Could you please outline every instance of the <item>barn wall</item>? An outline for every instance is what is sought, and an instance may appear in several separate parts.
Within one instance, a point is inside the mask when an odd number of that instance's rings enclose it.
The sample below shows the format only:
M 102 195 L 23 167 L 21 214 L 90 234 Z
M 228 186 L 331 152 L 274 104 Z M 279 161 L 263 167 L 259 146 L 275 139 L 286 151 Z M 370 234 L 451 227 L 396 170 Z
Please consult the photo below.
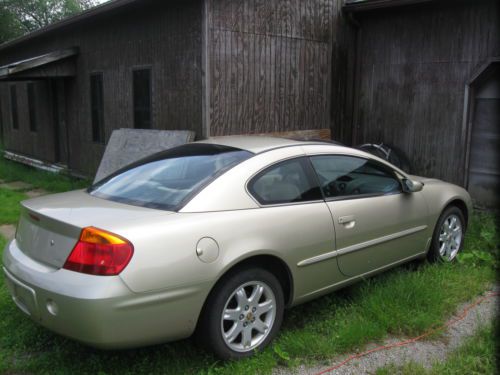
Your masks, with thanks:
M 347 53 L 343 34 L 334 32 L 340 30 L 342 0 L 207 0 L 207 66 L 208 118 L 211 135 L 258 133 L 307 129 L 329 128 L 333 121 L 341 121 L 345 109 L 335 104 L 344 100 L 344 78 L 346 74 L 339 66 L 346 66 Z M 332 57 L 341 62 L 335 65 L 336 69 L 332 69 Z M 332 72 L 336 73 L 335 86 L 332 88 Z M 330 98 L 333 91 L 337 96 L 333 104 Z
M 104 81 L 105 137 L 109 138 L 113 129 L 133 127 L 132 88 L 132 72 L 135 67 L 152 67 L 152 107 L 153 129 L 179 129 L 194 130 L 200 136 L 202 129 L 201 23 L 202 13 L 201 1 L 195 0 L 166 2 L 145 0 L 119 10 L 96 16 L 81 25 L 75 25 L 66 30 L 49 33 L 36 39 L 0 51 L 0 65 L 49 52 L 76 46 L 81 49 L 76 61 L 77 73 L 75 78 L 64 80 L 64 90 L 66 119 L 69 135 L 70 167 L 83 173 L 94 174 L 104 150 L 104 145 L 92 142 L 92 131 L 90 111 L 90 73 L 102 72 Z M 52 114 L 39 120 L 40 130 L 35 134 L 29 134 L 29 124 L 25 115 L 20 114 L 27 111 L 27 106 L 21 100 L 26 97 L 26 83 L 18 83 L 20 122 L 20 131 L 12 131 L 7 83 L 0 83 L 0 91 L 6 148 L 54 162 L 53 119 Z M 37 99 L 49 97 L 47 90 L 46 95 L 37 95 Z M 50 105 L 45 108 L 50 112 Z
M 30 155 L 44 155 L 44 159 L 52 161 L 55 160 L 54 150 L 55 150 L 51 106 L 51 100 L 48 81 L 36 81 L 35 85 L 37 132 L 31 132 L 29 123 L 27 82 L 13 83 L 0 83 L 0 106 L 2 110 L 0 113 L 2 124 L 4 146 L 10 150 L 15 150 Z M 19 129 L 13 129 L 12 124 L 12 117 L 10 95 L 9 89 L 13 85 L 17 86 L 17 97 Z
M 359 110 L 354 121 L 354 143 L 373 142 L 384 142 L 399 146 L 408 154 L 417 174 L 436 177 L 459 184 L 464 184 L 466 133 L 462 126 L 463 119 L 465 86 L 474 71 L 490 57 L 500 55 L 500 41 L 499 2 L 494 0 L 458 1 L 439 1 L 429 4 L 377 10 L 355 14 L 361 25 L 359 68 L 357 99 Z

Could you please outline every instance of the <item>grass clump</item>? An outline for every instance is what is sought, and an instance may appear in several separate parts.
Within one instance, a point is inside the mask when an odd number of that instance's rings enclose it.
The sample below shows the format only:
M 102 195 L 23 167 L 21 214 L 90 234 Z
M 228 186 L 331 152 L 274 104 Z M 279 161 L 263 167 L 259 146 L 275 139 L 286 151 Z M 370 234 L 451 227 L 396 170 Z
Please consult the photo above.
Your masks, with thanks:
M 464 250 L 457 257 L 459 263 L 466 264 L 474 266 L 485 265 L 498 269 L 500 265 L 500 231 L 497 230 L 500 226 L 500 217 L 490 214 L 480 212 L 475 215 L 468 228 Z
M 25 194 L 21 192 L 12 191 L 4 188 L 0 188 L 0 225 L 9 224 L 15 224 L 18 220 L 20 208 L 20 202 L 27 198 Z
M 90 186 L 90 181 L 86 180 L 76 179 L 66 175 L 53 173 L 40 170 L 15 162 L 5 159 L 1 154 L 1 148 L 0 151 L 0 179 L 7 182 L 16 181 L 22 181 L 32 185 L 36 188 L 43 189 L 55 193 L 84 188 Z

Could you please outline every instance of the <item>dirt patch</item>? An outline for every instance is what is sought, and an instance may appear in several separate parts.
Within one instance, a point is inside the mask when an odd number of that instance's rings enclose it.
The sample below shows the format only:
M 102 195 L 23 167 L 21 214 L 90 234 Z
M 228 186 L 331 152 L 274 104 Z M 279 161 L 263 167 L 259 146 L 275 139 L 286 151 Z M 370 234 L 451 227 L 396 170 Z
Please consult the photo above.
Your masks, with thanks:
M 10 240 L 14 238 L 16 230 L 16 227 L 13 225 L 0 225 L 0 235 L 7 239 L 8 240 Z
M 21 181 L 14 181 L 12 182 L 2 183 L 0 184 L 0 188 L 4 188 L 15 191 L 19 191 L 32 189 L 33 187 L 32 185 Z
M 29 198 L 34 198 L 42 196 L 49 194 L 49 192 L 43 189 L 35 189 L 31 190 L 24 192 L 27 196 Z

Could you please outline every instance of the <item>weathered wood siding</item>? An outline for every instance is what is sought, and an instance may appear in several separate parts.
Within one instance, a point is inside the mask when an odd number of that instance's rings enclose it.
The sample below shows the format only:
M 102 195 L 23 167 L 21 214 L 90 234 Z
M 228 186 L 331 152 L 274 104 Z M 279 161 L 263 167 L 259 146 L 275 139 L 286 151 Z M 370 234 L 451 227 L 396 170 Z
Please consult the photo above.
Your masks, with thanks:
M 461 1 L 457 0 L 378 10 L 355 14 L 362 26 L 357 99 L 359 110 L 354 121 L 354 143 L 381 142 L 397 145 L 407 153 L 415 168 L 415 173 L 439 178 L 463 185 L 465 167 L 466 133 L 463 124 L 465 86 L 474 71 L 490 57 L 500 55 L 500 42 L 499 1 L 492 0 Z
M 207 45 L 206 49 L 208 69 L 207 82 L 208 119 L 211 135 L 276 132 L 288 130 L 328 128 L 336 116 L 331 114 L 332 72 L 332 46 L 334 25 L 340 16 L 341 0 L 207 0 Z M 336 51 L 335 56 L 344 53 Z M 339 91 L 335 85 L 335 94 Z
M 118 10 L 97 16 L 81 25 L 74 25 L 66 30 L 50 33 L 33 40 L 0 51 L 0 65 L 57 50 L 77 46 L 81 49 L 76 61 L 76 77 L 64 81 L 65 108 L 69 139 L 69 163 L 71 168 L 87 174 L 94 174 L 104 150 L 104 145 L 92 142 L 92 131 L 90 111 L 90 73 L 103 72 L 105 136 L 107 140 L 114 128 L 133 128 L 132 88 L 132 70 L 139 67 L 152 67 L 152 126 L 156 129 L 179 129 L 194 130 L 199 136 L 202 131 L 202 89 L 201 58 L 202 6 L 199 0 L 172 1 L 168 2 L 145 0 Z M 53 127 L 53 113 L 44 114 L 39 120 L 39 131 L 35 134 L 30 134 L 26 102 L 26 83 L 18 83 L 20 130 L 11 129 L 8 83 L 0 83 L 0 95 L 6 148 L 50 161 L 55 161 Z M 50 95 L 46 80 L 40 84 L 40 90 L 46 90 L 37 95 L 37 100 L 46 100 Z M 52 107 L 48 104 L 43 111 L 50 112 Z
M 19 129 L 13 129 L 12 124 L 12 118 L 10 94 L 10 87 L 13 83 L 0 83 L 0 106 L 2 110 L 0 113 L 2 124 L 4 141 L 4 145 L 7 149 L 21 152 L 28 155 L 44 155 L 46 160 L 55 161 L 54 126 L 53 128 L 51 99 L 48 81 L 36 81 L 34 85 L 36 101 L 35 114 L 36 114 L 38 130 L 35 132 L 30 132 L 29 121 L 27 86 L 26 82 L 14 83 L 17 87 L 17 94 Z

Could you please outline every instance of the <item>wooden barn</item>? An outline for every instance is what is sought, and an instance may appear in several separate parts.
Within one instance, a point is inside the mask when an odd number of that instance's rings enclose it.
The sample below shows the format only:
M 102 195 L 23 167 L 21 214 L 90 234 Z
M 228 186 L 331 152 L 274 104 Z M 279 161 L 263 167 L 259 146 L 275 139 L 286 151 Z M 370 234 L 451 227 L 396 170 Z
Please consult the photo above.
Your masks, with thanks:
M 500 2 L 496 0 L 376 0 L 361 1 L 347 1 L 344 10 L 350 14 L 356 29 L 356 41 L 354 109 L 352 126 L 346 126 L 347 137 L 355 144 L 367 141 L 393 144 L 404 150 L 412 163 L 416 174 L 436 177 L 467 187 L 478 205 L 491 207 L 500 205 L 500 86 Z
M 347 48 L 337 41 L 340 34 L 332 30 L 340 24 L 342 2 L 335 0 L 184 0 L 172 1 L 150 0 L 114 0 L 81 14 L 0 46 L 1 113 L 4 144 L 7 150 L 66 165 L 73 170 L 88 174 L 95 172 L 112 129 L 121 128 L 141 128 L 194 130 L 199 139 L 211 135 L 254 133 L 288 130 L 329 128 L 333 117 L 342 117 L 343 104 L 332 101 L 332 82 L 346 81 L 343 70 L 333 71 L 332 55 L 344 55 Z
M 90 175 L 95 172 L 111 132 L 119 128 L 144 128 L 195 131 L 199 139 L 210 136 L 330 128 L 334 138 L 349 145 L 371 142 L 383 142 L 395 145 L 407 153 L 416 174 L 438 177 L 468 187 L 486 205 L 492 205 L 499 180 L 499 71 L 500 41 L 499 2 L 495 0 L 115 0 L 0 46 L 0 131 L 5 149 L 18 154 L 66 166 L 73 171 Z

